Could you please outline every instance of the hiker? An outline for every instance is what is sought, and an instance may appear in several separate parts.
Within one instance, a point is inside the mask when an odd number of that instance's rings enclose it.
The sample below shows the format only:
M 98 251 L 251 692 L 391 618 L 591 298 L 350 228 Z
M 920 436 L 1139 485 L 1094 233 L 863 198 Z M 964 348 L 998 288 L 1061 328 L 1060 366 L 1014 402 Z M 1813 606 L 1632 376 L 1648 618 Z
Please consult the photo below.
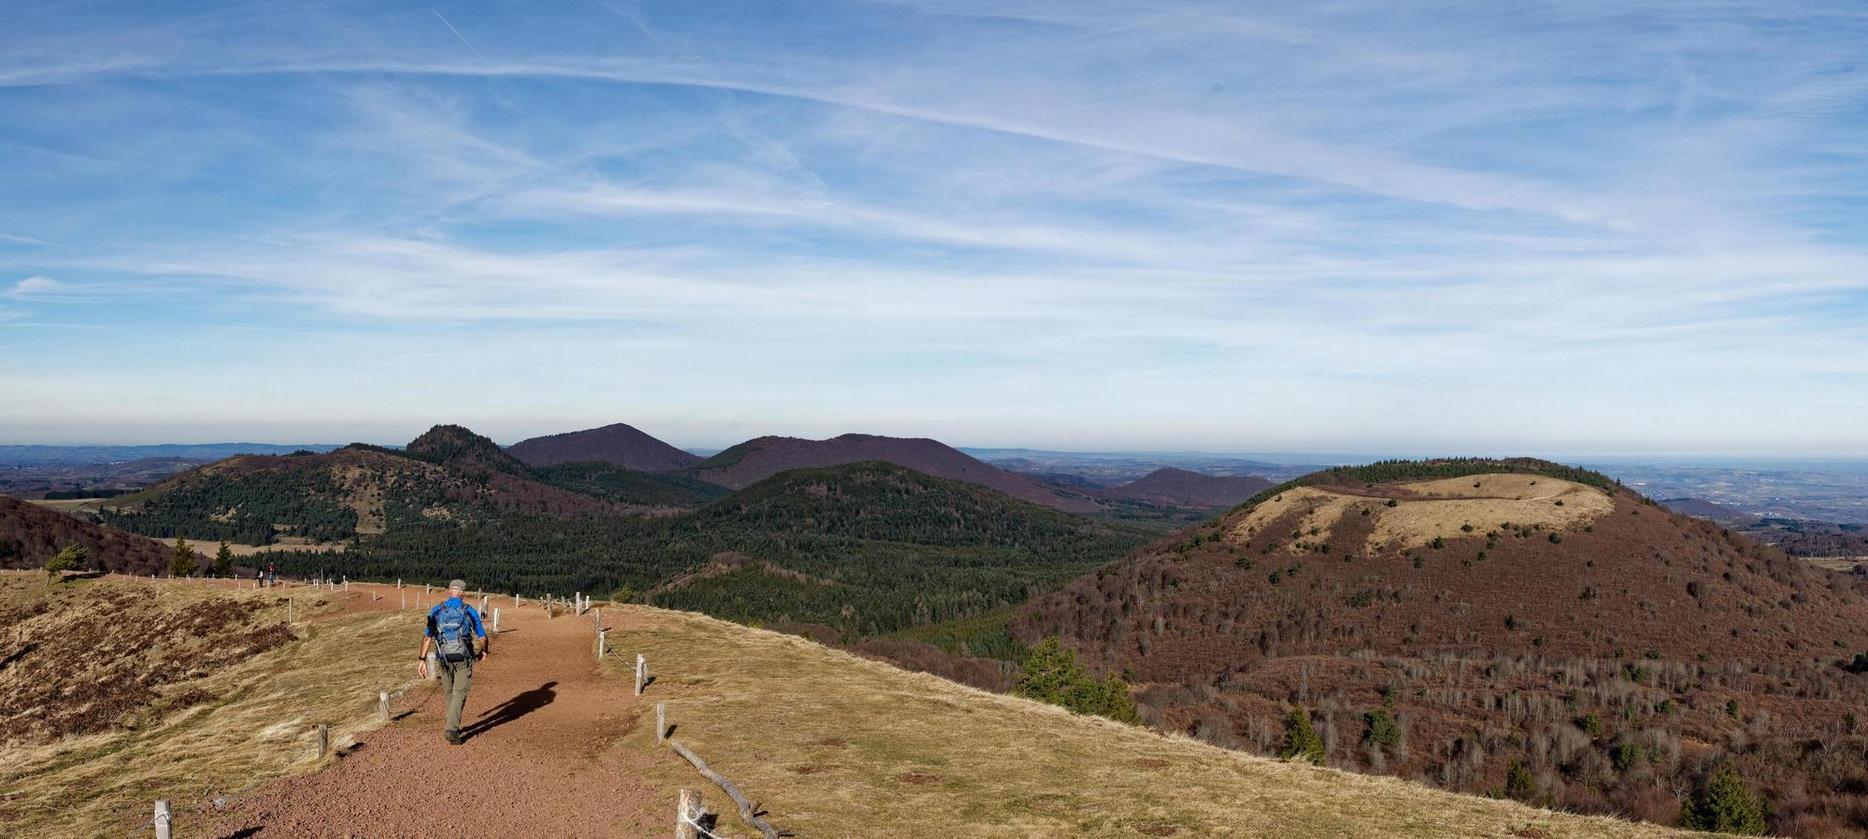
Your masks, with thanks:
M 464 741 L 460 729 L 463 710 L 471 686 L 473 663 L 487 656 L 489 640 L 478 612 L 461 599 L 467 584 L 456 578 L 448 584 L 448 598 L 432 608 L 427 617 L 418 670 L 422 678 L 428 678 L 428 657 L 431 651 L 436 654 L 442 691 L 447 698 L 446 726 L 443 737 L 451 744 L 460 746 Z M 480 639 L 476 650 L 474 638 Z

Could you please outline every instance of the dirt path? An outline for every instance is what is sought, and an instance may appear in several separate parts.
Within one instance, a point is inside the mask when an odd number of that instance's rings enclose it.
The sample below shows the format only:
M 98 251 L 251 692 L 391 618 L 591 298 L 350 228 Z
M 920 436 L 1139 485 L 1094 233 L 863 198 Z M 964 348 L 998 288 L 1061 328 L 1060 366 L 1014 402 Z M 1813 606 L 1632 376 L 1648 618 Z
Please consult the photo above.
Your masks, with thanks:
M 272 782 L 240 796 L 208 835 L 228 837 L 639 836 L 662 832 L 675 807 L 675 792 L 655 789 L 643 777 L 651 762 L 668 758 L 624 747 L 617 741 L 637 727 L 637 701 L 621 678 L 600 679 L 593 653 L 592 619 L 566 616 L 550 619 L 536 606 L 514 609 L 509 598 L 500 597 L 502 629 L 487 660 L 477 665 L 462 727 L 470 739 L 454 747 L 441 738 L 445 703 L 432 681 L 416 687 L 393 708 L 402 717 L 363 739 L 353 751 L 322 772 Z M 400 604 L 395 588 L 355 585 L 347 609 L 395 608 Z M 408 657 L 413 670 L 419 639 L 411 636 Z

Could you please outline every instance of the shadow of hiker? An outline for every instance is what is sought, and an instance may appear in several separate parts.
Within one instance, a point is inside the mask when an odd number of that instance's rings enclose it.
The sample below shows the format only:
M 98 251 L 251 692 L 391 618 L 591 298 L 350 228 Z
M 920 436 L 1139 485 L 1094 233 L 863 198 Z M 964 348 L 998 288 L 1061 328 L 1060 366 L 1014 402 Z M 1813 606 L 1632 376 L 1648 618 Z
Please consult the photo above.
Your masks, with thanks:
M 552 702 L 555 698 L 556 681 L 549 681 L 536 688 L 518 694 L 482 714 L 480 719 L 462 728 L 461 733 L 464 738 L 471 738 L 504 724 L 515 720 Z

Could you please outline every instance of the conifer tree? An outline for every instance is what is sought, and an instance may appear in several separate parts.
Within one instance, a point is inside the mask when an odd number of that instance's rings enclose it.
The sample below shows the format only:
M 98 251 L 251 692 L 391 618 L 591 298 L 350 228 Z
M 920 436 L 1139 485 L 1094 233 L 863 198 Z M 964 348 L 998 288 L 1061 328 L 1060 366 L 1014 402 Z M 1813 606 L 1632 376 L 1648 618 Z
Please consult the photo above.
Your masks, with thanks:
M 73 544 L 65 547 L 45 563 L 44 567 L 49 577 L 55 577 L 65 571 L 74 570 L 81 568 L 88 556 L 88 551 L 83 545 Z
M 1315 730 L 1307 711 L 1302 708 L 1293 708 L 1285 719 L 1285 742 L 1279 753 L 1280 758 L 1287 760 L 1302 760 L 1317 765 L 1323 765 L 1326 757 L 1324 743 Z
M 213 568 L 213 574 L 218 577 L 228 577 L 232 576 L 233 555 L 227 541 L 221 541 L 215 557 Z
M 197 561 L 191 544 L 184 538 L 178 536 L 170 566 L 170 574 L 174 577 L 183 577 L 192 576 L 197 568 Z
M 1683 826 L 1693 829 L 1744 835 L 1759 835 L 1765 833 L 1766 827 L 1763 805 L 1747 788 L 1733 763 L 1728 760 L 1717 768 L 1694 799 L 1683 807 L 1681 822 Z

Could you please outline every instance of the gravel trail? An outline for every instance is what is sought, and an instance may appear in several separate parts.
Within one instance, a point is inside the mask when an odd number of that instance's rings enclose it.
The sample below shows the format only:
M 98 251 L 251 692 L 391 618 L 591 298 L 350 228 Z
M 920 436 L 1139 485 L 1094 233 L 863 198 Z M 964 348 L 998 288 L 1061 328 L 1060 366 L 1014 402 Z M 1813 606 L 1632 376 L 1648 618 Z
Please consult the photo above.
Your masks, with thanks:
M 463 719 L 467 743 L 453 747 L 441 737 L 445 703 L 433 681 L 412 688 L 391 710 L 402 717 L 366 736 L 352 752 L 321 772 L 267 783 L 238 797 L 207 835 L 223 837 L 428 837 L 451 836 L 524 837 L 631 837 L 662 833 L 671 824 L 676 792 L 653 788 L 642 776 L 653 761 L 668 757 L 625 747 L 618 740 L 638 727 L 637 701 L 623 680 L 598 676 L 592 618 L 565 616 L 550 619 L 536 606 L 515 609 L 501 596 L 502 632 L 493 641 L 489 658 L 476 665 L 473 687 Z M 395 587 L 355 585 L 347 610 L 395 608 L 399 602 Z M 410 637 L 408 659 L 412 670 L 420 638 Z

